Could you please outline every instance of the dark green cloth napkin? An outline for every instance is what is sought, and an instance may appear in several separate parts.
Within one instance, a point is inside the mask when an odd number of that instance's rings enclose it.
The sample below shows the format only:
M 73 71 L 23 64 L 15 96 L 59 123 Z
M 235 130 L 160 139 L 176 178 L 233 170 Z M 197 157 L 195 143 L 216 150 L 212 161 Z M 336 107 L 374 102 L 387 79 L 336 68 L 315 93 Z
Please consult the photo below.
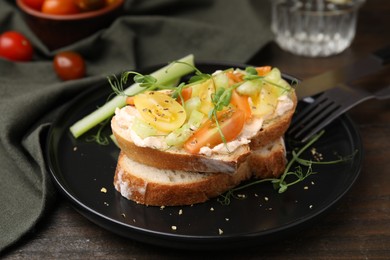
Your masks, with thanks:
M 134 69 L 155 64 L 166 63 L 193 53 L 197 61 L 246 62 L 272 38 L 269 28 L 269 11 L 268 1 L 264 0 L 251 1 L 247 0 L 134 0 L 125 2 L 125 13 L 114 22 L 110 27 L 76 43 L 54 51 L 49 51 L 29 29 L 15 5 L 14 0 L 0 1 L 0 33 L 9 30 L 18 30 L 28 37 L 34 46 L 35 52 L 33 61 L 15 63 L 0 58 L 0 253 L 29 233 L 31 234 L 43 215 L 54 205 L 56 194 L 44 161 L 44 144 L 47 131 L 59 108 L 82 91 L 103 80 L 108 75 L 128 69 Z M 52 57 L 60 50 L 73 50 L 82 54 L 87 62 L 87 77 L 80 80 L 61 82 L 52 71 Z

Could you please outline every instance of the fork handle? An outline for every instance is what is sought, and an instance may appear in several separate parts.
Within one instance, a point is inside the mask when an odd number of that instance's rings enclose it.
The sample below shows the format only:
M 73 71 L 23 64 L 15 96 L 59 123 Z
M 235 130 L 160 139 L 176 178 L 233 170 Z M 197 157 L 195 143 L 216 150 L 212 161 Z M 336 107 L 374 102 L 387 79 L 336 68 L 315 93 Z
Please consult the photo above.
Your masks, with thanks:
M 386 87 L 381 89 L 380 90 L 375 92 L 374 94 L 375 98 L 381 100 L 385 99 L 390 98 L 390 85 Z

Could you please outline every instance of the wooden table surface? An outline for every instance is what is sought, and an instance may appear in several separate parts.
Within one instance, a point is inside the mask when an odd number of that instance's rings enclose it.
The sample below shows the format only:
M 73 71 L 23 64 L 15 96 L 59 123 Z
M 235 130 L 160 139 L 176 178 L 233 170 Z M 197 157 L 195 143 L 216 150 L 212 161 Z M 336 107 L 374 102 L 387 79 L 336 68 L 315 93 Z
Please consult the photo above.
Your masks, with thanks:
M 390 259 L 390 141 L 390 100 L 380 101 L 371 100 L 351 110 L 349 114 L 358 126 L 362 137 L 365 155 L 361 174 L 357 182 L 336 207 L 328 214 L 322 217 L 317 224 L 293 236 L 269 245 L 230 252 L 189 252 L 155 247 L 123 238 L 95 225 L 75 211 L 65 199 L 59 198 L 56 207 L 43 219 L 34 232 L 6 253 L 5 259 L 146 259 L 197 258 L 218 258 L 269 259 L 273 258 L 288 259 Z M 360 12 L 356 37 L 351 47 L 343 53 L 334 57 L 312 59 L 295 56 L 281 50 L 274 44 L 268 45 L 250 61 L 254 64 L 269 64 L 279 67 L 282 71 L 303 79 L 352 62 L 378 48 L 390 44 L 390 2 L 386 0 L 368 0 Z M 380 76 L 379 83 L 390 82 L 390 70 L 388 66 Z

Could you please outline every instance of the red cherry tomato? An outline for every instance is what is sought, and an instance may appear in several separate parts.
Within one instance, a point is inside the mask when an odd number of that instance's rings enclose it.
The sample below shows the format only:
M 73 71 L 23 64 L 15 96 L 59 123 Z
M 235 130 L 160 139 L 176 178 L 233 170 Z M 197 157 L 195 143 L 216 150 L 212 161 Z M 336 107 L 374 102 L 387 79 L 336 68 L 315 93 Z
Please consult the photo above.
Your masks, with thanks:
M 13 31 L 9 31 L 0 35 L 0 57 L 3 57 L 13 61 L 31 61 L 33 54 L 33 48 L 31 44 L 27 38 L 19 32 Z
M 85 76 L 86 68 L 85 62 L 82 56 L 76 52 L 68 51 L 63 52 L 59 53 L 54 57 L 53 65 L 55 71 L 59 78 L 65 81 L 68 80 L 78 79 Z
M 42 12 L 48 14 L 62 15 L 75 14 L 80 12 L 79 8 L 77 6 L 74 2 L 73 0 L 45 0 L 42 6 Z
M 23 0 L 24 3 L 28 6 L 36 10 L 41 11 L 41 10 L 43 3 L 46 0 Z
M 200 126 L 192 136 L 185 142 L 184 147 L 189 153 L 195 154 L 199 152 L 202 147 L 207 146 L 211 148 L 223 142 L 221 135 L 217 127 L 213 118 L 207 120 L 204 124 Z M 234 110 L 232 109 L 219 112 L 217 115 L 219 123 L 220 130 L 224 137 L 226 142 L 232 141 L 239 135 L 243 128 L 245 123 L 245 112 L 239 109 Z

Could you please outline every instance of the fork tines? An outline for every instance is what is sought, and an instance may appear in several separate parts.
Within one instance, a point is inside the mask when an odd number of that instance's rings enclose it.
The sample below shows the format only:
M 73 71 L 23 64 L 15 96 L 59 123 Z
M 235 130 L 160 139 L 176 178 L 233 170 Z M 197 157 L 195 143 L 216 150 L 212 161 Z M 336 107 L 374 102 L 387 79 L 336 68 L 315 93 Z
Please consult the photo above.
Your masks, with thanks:
M 364 89 L 349 86 L 341 83 L 341 84 L 324 92 L 312 103 L 308 105 L 293 118 L 290 129 L 288 130 L 287 134 L 294 139 L 302 142 L 306 142 L 311 137 L 321 130 L 339 116 L 358 104 L 366 100 L 373 98 L 380 99 L 380 100 L 390 98 L 390 86 L 381 87 L 379 90 L 372 93 Z
M 291 126 L 288 132 L 289 135 L 296 140 L 300 140 L 302 142 L 306 141 L 315 134 L 322 129 L 331 122 L 335 118 L 341 114 L 343 109 L 341 105 L 331 99 L 324 93 L 313 102 L 309 105 L 292 120 Z

